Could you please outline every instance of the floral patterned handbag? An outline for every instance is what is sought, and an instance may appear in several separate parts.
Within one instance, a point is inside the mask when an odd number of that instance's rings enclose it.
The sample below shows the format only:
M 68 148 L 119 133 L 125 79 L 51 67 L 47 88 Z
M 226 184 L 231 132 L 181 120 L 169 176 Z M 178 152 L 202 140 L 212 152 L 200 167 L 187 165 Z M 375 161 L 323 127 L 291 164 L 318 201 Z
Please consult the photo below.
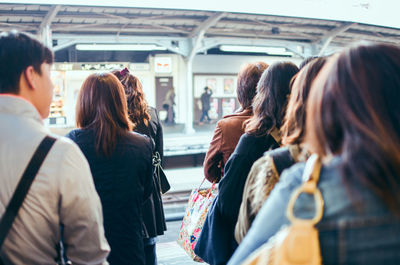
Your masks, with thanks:
M 182 222 L 179 235 L 177 242 L 186 252 L 193 260 L 199 262 L 203 262 L 201 258 L 197 256 L 194 252 L 194 250 L 196 243 L 201 231 L 209 209 L 217 193 L 215 189 L 215 183 L 213 183 L 212 187 L 208 189 L 202 190 L 200 188 L 205 180 L 204 178 L 198 189 L 193 189 L 191 194 L 189 198 L 188 205 L 186 209 L 185 215 Z

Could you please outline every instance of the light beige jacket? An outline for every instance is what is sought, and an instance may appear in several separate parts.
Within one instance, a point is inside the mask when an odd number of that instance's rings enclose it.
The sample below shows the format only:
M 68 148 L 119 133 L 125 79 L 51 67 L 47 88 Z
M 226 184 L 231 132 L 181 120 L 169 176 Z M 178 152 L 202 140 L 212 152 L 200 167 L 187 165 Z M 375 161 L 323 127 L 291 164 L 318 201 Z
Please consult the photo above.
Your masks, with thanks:
M 238 220 L 235 229 L 235 239 L 239 244 L 247 233 L 255 217 L 267 199 L 270 193 L 280 178 L 276 168 L 272 157 L 267 154 L 258 159 L 253 165 L 246 180 L 246 181 L 243 193 L 242 202 L 240 207 Z M 302 151 L 299 145 L 289 145 L 287 146 L 292 157 L 296 162 L 305 161 L 308 156 L 306 152 Z
M 67 255 L 73 264 L 108 264 L 106 258 L 110 250 L 104 234 L 101 203 L 95 189 L 89 166 L 85 158 L 77 146 L 71 140 L 59 136 L 42 165 L 34 181 L 6 239 L 1 250 L 1 258 L 5 264 L 25 265 L 30 264 L 54 264 L 57 256 L 56 246 L 60 239 L 60 224 L 64 225 L 64 240 L 67 247 Z M 3 215 L 11 197 L 24 170 L 40 142 L 49 132 L 43 125 L 42 121 L 37 111 L 32 104 L 21 98 L 13 96 L 0 95 L 0 216 Z

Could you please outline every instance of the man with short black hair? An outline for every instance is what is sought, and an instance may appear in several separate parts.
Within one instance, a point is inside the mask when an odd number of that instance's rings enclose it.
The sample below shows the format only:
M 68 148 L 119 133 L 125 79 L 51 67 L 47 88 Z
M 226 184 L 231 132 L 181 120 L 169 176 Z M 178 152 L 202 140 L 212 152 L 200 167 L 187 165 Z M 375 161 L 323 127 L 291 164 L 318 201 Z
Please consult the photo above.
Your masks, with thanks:
M 0 254 L 3 264 L 54 264 L 59 255 L 57 249 L 58 242 L 63 238 L 67 257 L 74 264 L 107 264 L 106 258 L 110 250 L 104 234 L 101 204 L 94 186 L 88 163 L 78 147 L 70 140 L 52 135 L 57 139 L 41 166 L 4 242 Z M 0 34 L 0 195 L 0 218 L 4 215 L 5 210 L 28 163 L 42 139 L 51 133 L 44 126 L 42 120 L 48 116 L 53 92 L 53 86 L 50 76 L 50 69 L 53 62 L 53 53 L 37 40 L 26 34 L 13 31 Z

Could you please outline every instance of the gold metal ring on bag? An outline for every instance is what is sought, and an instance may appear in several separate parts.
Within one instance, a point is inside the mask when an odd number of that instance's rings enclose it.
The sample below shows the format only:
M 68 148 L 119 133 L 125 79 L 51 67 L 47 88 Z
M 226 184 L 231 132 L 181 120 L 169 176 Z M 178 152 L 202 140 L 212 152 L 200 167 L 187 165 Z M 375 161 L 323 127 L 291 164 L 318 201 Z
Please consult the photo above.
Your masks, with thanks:
M 303 179 L 305 182 L 298 188 L 294 191 L 289 201 L 288 206 L 286 212 L 288 219 L 292 222 L 312 222 L 314 225 L 320 221 L 322 217 L 323 213 L 323 209 L 324 203 L 322 195 L 320 191 L 317 186 L 319 180 L 320 172 L 322 165 L 319 157 L 314 154 L 309 158 L 310 162 L 306 164 L 306 167 L 304 171 Z M 301 193 L 312 194 L 314 198 L 316 210 L 315 216 L 311 219 L 303 219 L 295 217 L 293 211 L 296 202 Z
M 323 213 L 323 209 L 324 203 L 320 190 L 317 188 L 311 193 L 310 193 L 308 188 L 304 185 L 303 185 L 297 189 L 293 194 L 288 204 L 286 214 L 288 218 L 292 223 L 297 222 L 305 222 L 309 223 L 310 221 L 314 225 L 320 221 L 322 217 Z M 300 195 L 303 193 L 312 194 L 314 198 L 316 210 L 316 212 L 315 216 L 311 219 L 304 219 L 298 218 L 294 215 L 293 211 L 295 203 Z

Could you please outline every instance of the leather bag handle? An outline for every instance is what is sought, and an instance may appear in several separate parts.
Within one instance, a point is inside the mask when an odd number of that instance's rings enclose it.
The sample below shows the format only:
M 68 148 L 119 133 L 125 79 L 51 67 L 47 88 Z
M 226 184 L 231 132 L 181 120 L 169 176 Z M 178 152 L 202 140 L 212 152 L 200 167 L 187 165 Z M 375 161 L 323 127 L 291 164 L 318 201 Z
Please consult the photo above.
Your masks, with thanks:
M 286 214 L 288 218 L 292 223 L 299 222 L 305 222 L 309 223 L 311 221 L 313 225 L 317 224 L 321 219 L 323 215 L 323 209 L 324 203 L 322 195 L 320 191 L 317 186 L 319 179 L 321 169 L 322 165 L 319 157 L 314 154 L 307 161 L 305 169 L 303 175 L 303 179 L 304 183 L 300 187 L 294 191 L 288 204 Z M 301 219 L 296 217 L 293 212 L 294 206 L 301 193 L 305 193 L 313 195 L 315 203 L 316 213 L 312 219 Z

